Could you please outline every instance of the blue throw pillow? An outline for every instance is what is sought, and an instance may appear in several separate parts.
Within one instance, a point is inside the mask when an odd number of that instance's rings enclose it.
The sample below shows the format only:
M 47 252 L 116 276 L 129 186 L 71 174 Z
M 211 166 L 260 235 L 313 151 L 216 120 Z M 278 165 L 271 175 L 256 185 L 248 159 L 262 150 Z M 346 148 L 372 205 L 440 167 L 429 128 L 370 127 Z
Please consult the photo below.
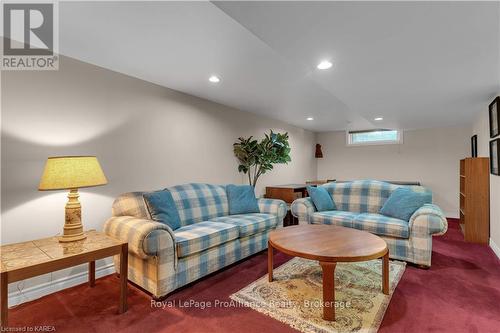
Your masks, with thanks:
M 229 207 L 229 214 L 232 215 L 241 214 L 256 213 L 260 213 L 260 211 L 253 187 L 249 185 L 233 185 L 231 184 L 226 186 L 226 191 L 228 199 Z
M 152 219 L 158 222 L 163 223 L 169 226 L 173 230 L 177 230 L 180 226 L 180 219 L 174 200 L 169 190 L 165 190 L 142 194 L 144 198 Z
M 320 186 L 316 187 L 311 186 L 307 186 L 307 191 L 312 200 L 317 211 L 324 211 L 337 210 L 336 205 L 329 193 L 325 188 Z
M 428 191 L 417 192 L 409 188 L 398 188 L 393 191 L 382 207 L 379 212 L 384 215 L 391 217 L 397 218 L 402 220 L 409 221 L 414 212 L 425 204 L 429 204 L 432 203 L 432 193 Z

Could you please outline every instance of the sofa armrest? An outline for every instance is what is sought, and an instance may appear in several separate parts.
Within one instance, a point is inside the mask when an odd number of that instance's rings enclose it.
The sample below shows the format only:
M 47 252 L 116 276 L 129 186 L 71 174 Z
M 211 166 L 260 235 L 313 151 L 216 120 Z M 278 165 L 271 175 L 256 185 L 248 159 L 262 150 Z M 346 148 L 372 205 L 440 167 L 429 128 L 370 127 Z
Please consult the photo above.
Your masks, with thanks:
M 309 223 L 310 216 L 316 211 L 316 209 L 310 197 L 305 197 L 307 198 L 302 198 L 294 200 L 291 206 L 291 212 L 293 216 L 299 219 L 299 224 Z
M 442 235 L 446 233 L 448 226 L 447 220 L 444 214 L 441 209 L 437 206 L 433 204 L 426 204 L 418 209 L 411 217 L 409 223 L 411 233 L 423 234 L 432 235 Z
M 278 221 L 282 221 L 286 215 L 287 211 L 287 207 L 286 203 L 282 200 L 274 199 L 267 199 L 259 198 L 258 200 L 258 204 L 260 212 L 263 213 L 272 214 L 277 216 L 278 220 Z
M 128 242 L 129 251 L 143 259 L 153 256 L 157 256 L 171 252 L 175 256 L 175 237 L 171 228 L 164 224 L 152 220 L 136 218 L 129 216 L 117 216 L 111 218 L 106 221 L 103 228 L 105 233 L 110 236 Z

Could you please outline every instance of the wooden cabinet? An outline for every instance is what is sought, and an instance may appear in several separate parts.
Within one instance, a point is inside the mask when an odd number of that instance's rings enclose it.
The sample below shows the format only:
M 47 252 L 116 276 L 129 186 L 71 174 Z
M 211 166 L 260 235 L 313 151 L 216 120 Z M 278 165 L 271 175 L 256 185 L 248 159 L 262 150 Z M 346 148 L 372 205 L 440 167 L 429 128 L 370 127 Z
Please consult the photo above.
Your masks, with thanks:
M 490 211 L 489 206 L 489 158 L 467 158 L 460 161 L 460 194 L 460 225 L 461 229 L 464 234 L 465 241 L 475 243 L 488 244 L 489 240 L 489 215 Z

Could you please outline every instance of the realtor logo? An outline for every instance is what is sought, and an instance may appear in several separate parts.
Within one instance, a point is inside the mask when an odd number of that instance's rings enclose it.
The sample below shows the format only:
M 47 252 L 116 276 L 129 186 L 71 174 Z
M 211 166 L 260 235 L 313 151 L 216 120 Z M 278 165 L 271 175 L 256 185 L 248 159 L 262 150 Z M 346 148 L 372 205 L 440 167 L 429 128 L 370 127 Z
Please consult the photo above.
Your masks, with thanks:
M 58 70 L 57 44 L 56 3 L 16 3 L 3 3 L 3 56 L 1 66 L 1 70 Z

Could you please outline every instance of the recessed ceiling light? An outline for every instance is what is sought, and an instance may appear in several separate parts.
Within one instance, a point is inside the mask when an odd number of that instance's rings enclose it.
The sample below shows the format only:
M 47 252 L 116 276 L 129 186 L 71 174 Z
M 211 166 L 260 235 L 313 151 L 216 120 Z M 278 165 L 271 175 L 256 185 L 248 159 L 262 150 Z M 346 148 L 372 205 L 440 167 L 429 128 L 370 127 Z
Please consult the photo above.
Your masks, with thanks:
M 327 60 L 324 60 L 320 62 L 317 66 L 318 69 L 323 70 L 331 68 L 333 64 L 331 64 L 333 63 Z
M 382 121 L 383 119 L 383 117 L 377 117 L 373 119 L 376 121 Z
M 311 121 L 315 119 L 312 117 L 309 117 L 305 118 L 309 121 Z
M 220 82 L 220 78 L 218 77 L 219 76 L 213 75 L 209 77 L 209 81 L 213 83 L 216 83 Z

